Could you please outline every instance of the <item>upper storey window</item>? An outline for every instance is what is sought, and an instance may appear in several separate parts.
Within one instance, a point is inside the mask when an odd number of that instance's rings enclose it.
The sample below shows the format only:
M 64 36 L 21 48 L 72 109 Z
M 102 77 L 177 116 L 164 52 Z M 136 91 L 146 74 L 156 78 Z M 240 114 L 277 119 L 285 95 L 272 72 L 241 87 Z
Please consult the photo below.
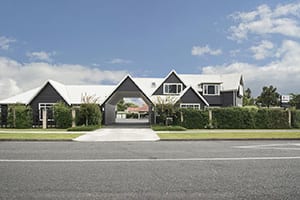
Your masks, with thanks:
M 204 84 L 203 87 L 203 94 L 206 95 L 220 95 L 220 85 L 212 84 Z
M 164 83 L 163 88 L 163 93 L 166 94 L 178 94 L 182 91 L 183 85 L 182 87 L 182 83 Z

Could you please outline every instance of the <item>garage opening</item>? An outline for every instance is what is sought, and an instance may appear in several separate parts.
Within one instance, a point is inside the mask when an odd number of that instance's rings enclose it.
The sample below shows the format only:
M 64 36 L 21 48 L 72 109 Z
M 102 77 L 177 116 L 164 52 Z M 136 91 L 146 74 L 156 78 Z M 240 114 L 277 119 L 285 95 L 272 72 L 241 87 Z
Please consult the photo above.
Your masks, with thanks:
M 147 125 L 152 124 L 153 120 L 153 104 L 151 101 L 128 75 L 119 85 L 107 99 L 102 106 L 103 111 L 104 115 L 104 124 L 107 125 Z

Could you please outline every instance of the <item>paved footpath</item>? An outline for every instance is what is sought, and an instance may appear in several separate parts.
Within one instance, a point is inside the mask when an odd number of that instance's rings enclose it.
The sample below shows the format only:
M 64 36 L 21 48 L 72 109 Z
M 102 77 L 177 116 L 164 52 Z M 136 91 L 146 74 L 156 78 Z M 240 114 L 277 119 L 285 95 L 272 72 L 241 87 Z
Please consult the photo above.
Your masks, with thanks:
M 160 139 L 156 133 L 150 128 L 103 128 L 95 131 L 89 132 L 84 135 L 78 137 L 73 140 L 76 141 L 87 142 L 96 141 L 147 141 L 156 141 Z

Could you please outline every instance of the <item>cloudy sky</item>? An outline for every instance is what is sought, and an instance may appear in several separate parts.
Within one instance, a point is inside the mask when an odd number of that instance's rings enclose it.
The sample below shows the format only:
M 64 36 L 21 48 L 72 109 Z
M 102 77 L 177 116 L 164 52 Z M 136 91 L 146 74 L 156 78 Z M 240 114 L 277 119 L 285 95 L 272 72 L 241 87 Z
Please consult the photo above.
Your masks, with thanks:
M 174 69 L 179 73 L 202 73 L 206 74 L 235 73 L 243 73 L 246 86 L 252 89 L 254 95 L 258 95 L 264 85 L 275 85 L 281 94 L 300 93 L 300 1 L 280 0 L 253 0 L 249 1 L 233 0 L 191 0 L 187 1 L 177 0 L 121 0 L 102 1 L 98 0 L 79 0 L 75 1 L 59 0 L 48 1 L 30 0 L 23 1 L 11 0 L 1 0 L 0 5 L 0 99 L 4 98 L 41 85 L 49 78 L 67 84 L 99 84 L 116 83 L 128 73 L 134 76 L 153 77 L 164 77 L 170 70 Z

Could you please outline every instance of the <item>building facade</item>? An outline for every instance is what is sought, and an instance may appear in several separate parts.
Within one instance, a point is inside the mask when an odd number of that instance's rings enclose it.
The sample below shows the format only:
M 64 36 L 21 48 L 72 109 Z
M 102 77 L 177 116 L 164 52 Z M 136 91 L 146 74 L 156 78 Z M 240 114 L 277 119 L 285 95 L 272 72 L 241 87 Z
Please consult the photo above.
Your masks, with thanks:
M 48 112 L 47 120 L 49 125 L 54 125 L 53 112 L 53 105 L 58 102 L 63 102 L 71 107 L 79 106 L 82 102 L 82 96 L 95 96 L 103 114 L 103 123 L 107 125 L 116 123 L 116 106 L 119 101 L 124 98 L 141 98 L 149 109 L 149 123 L 155 123 L 155 115 L 154 108 L 156 104 L 164 102 L 171 102 L 175 105 L 184 108 L 203 109 L 207 107 L 217 107 L 242 106 L 242 101 L 244 86 L 242 75 L 238 74 L 207 75 L 197 74 L 178 74 L 173 70 L 164 78 L 134 78 L 129 75 L 125 76 L 117 85 L 65 85 L 56 81 L 48 80 L 42 86 L 0 101 L 1 121 L 1 126 L 7 126 L 7 113 L 9 105 L 16 104 L 21 104 L 28 105 L 32 108 L 33 114 L 33 126 L 41 126 L 42 122 L 42 110 L 47 108 Z

